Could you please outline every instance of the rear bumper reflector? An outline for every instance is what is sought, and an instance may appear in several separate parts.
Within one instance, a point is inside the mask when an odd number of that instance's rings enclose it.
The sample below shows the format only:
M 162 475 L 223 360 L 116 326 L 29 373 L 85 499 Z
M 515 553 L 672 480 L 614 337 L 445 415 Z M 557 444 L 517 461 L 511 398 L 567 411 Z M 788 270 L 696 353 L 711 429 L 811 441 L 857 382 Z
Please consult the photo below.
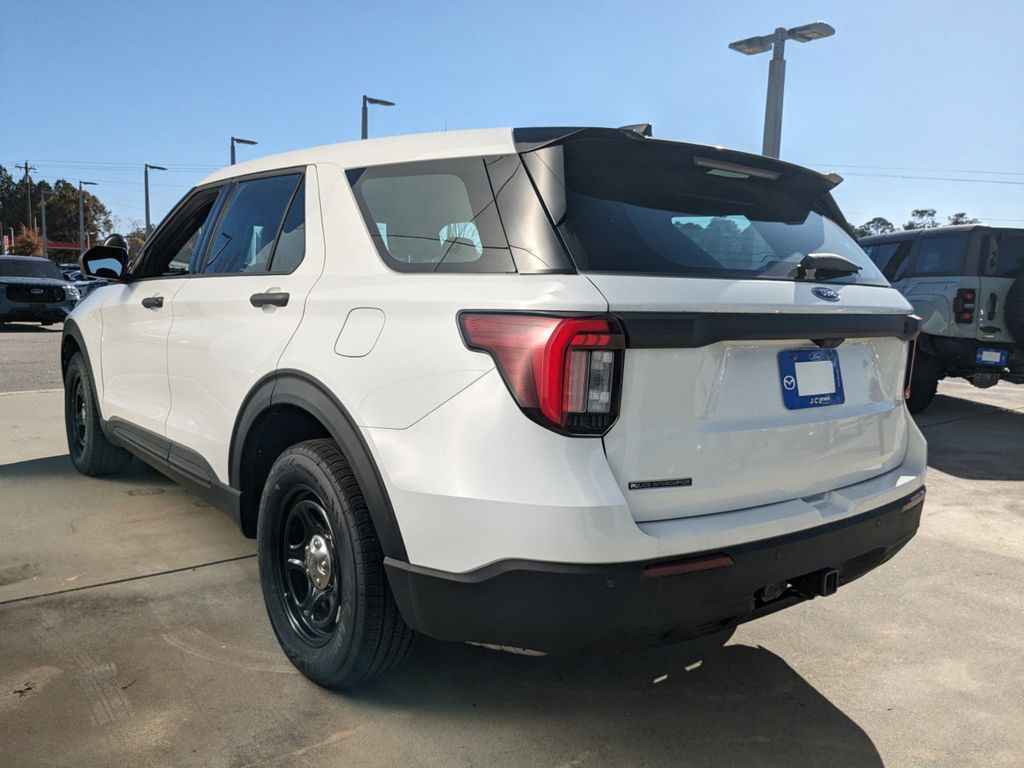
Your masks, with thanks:
M 641 579 L 649 579 L 708 570 L 734 565 L 733 557 L 723 554 L 715 554 L 651 564 L 644 568 L 641 575 Z

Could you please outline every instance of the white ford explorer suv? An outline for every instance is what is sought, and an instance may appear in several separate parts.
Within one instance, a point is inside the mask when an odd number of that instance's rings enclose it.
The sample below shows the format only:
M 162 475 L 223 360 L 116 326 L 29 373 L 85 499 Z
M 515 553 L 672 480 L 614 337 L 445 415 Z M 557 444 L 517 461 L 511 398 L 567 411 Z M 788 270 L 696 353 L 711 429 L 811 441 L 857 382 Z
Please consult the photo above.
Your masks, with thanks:
M 889 559 L 915 534 L 923 506 L 926 445 L 904 406 L 905 364 L 919 321 L 855 242 L 829 191 L 838 179 L 757 155 L 649 138 L 632 129 L 560 128 L 439 133 L 341 144 L 237 164 L 209 176 L 179 203 L 131 262 L 121 249 L 99 246 L 83 255 L 84 272 L 115 281 L 83 299 L 65 325 L 62 350 L 70 458 L 88 476 L 115 473 L 137 456 L 222 507 L 258 545 L 260 577 L 269 619 L 285 653 L 311 679 L 326 686 L 349 686 L 395 667 L 419 632 L 437 638 L 561 653 L 670 642 L 705 635 L 835 590 Z

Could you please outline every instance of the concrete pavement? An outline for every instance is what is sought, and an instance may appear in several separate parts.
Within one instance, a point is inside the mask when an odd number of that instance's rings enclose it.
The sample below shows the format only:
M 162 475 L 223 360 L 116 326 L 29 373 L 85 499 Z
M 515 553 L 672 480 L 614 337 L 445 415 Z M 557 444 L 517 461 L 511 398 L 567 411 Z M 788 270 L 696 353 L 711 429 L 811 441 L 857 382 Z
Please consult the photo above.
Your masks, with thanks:
M 922 532 L 893 561 L 829 598 L 814 601 L 741 627 L 728 645 L 688 671 L 693 658 L 688 648 L 668 648 L 609 659 L 520 657 L 474 647 L 425 641 L 399 673 L 347 695 L 322 690 L 298 675 L 280 652 L 264 613 L 251 542 L 240 537 L 225 517 L 140 464 L 115 480 L 78 477 L 66 457 L 59 392 L 0 395 L 0 585 L 0 766 L 166 765 L 171 766 L 433 766 L 1019 766 L 1024 764 L 1024 639 L 1019 631 L 1024 619 L 1024 497 L 1024 388 L 1004 385 L 985 391 L 945 382 L 933 408 L 921 419 L 933 456 Z

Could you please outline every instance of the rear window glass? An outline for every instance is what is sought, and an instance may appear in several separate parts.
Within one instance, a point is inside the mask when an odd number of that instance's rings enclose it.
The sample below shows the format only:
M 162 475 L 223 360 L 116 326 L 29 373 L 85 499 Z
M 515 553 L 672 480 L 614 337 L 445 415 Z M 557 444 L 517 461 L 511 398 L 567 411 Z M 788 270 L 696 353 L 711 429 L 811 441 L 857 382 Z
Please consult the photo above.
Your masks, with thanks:
M 958 234 L 930 237 L 925 237 L 918 240 L 918 247 L 914 271 L 915 275 L 928 275 L 943 276 L 958 275 L 963 272 L 967 237 L 967 232 Z
M 548 147 L 536 153 L 542 162 L 527 162 L 533 176 L 550 174 L 557 184 L 535 179 L 580 271 L 707 277 L 795 279 L 797 264 L 810 253 L 835 253 L 862 267 L 858 274 L 834 278 L 838 282 L 858 282 L 885 285 L 884 278 L 855 240 L 829 215 L 833 208 L 824 181 L 809 173 L 785 171 L 800 178 L 784 179 L 779 172 L 735 166 L 710 167 L 687 146 L 627 139 L 582 138 L 566 140 L 557 152 Z
M 348 172 L 355 195 L 369 232 L 382 258 L 389 267 L 401 271 L 434 272 L 514 272 L 515 268 L 496 207 L 483 158 L 460 158 L 374 167 Z
M 64 276 L 60 269 L 52 262 L 43 258 L 33 259 L 8 259 L 0 258 L 0 277 L 49 278 L 63 280 Z

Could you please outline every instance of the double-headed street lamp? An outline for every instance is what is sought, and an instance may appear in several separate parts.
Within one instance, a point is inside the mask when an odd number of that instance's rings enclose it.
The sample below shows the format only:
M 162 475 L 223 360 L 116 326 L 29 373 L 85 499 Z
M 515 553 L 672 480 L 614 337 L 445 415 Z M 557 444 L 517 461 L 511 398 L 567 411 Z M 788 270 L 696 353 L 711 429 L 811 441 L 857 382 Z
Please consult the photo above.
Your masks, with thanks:
M 145 232 L 147 239 L 151 232 L 150 207 L 149 178 L 149 173 L 150 169 L 167 171 L 167 167 L 151 164 L 144 164 L 144 171 L 145 201 Z
M 80 259 L 84 252 L 85 240 L 84 209 L 84 199 L 83 186 L 94 186 L 98 183 L 89 181 L 80 181 L 78 186 L 79 190 L 79 249 Z
M 395 102 L 371 97 L 363 95 L 362 99 L 361 122 L 361 139 L 368 139 L 368 104 L 384 106 L 395 106 Z
M 232 136 L 230 143 L 230 162 L 233 166 L 236 162 L 236 149 L 235 151 L 236 144 L 251 145 L 256 145 L 258 142 L 254 140 L 239 138 Z
M 779 158 L 780 150 L 785 71 L 784 44 L 787 39 L 803 43 L 831 36 L 835 33 L 835 29 L 827 23 L 819 21 L 790 29 L 778 28 L 770 35 L 753 37 L 731 43 L 727 47 L 746 55 L 754 55 L 769 51 L 773 52 L 769 67 L 769 74 L 766 104 L 762 154 L 775 158 Z

